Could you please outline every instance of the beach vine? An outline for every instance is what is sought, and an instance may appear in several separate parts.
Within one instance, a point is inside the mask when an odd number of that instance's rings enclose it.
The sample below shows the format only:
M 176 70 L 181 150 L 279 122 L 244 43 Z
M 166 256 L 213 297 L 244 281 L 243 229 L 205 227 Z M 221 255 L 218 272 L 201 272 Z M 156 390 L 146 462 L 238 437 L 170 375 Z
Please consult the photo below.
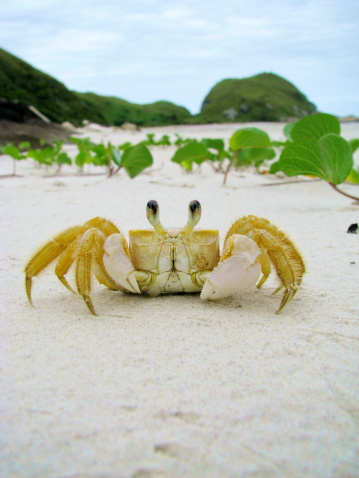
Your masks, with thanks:
M 73 165 L 77 167 L 80 174 L 84 174 L 84 166 L 89 165 L 105 168 L 109 177 L 123 169 L 130 178 L 134 178 L 153 164 L 153 157 L 150 148 L 176 146 L 176 150 L 170 160 L 178 164 L 185 172 L 192 172 L 194 165 L 199 166 L 206 161 L 216 173 L 223 174 L 222 186 L 225 186 L 231 169 L 254 167 L 258 172 L 261 165 L 265 164 L 267 172 L 274 174 L 281 172 L 289 177 L 300 176 L 317 178 L 325 181 L 337 192 L 358 202 L 359 197 L 349 194 L 337 186 L 343 183 L 359 184 L 359 170 L 354 167 L 353 153 L 359 148 L 359 137 L 348 141 L 340 135 L 340 124 L 337 118 L 329 114 L 317 113 L 285 125 L 284 130 L 285 141 L 272 140 L 266 132 L 256 127 L 244 127 L 235 131 L 229 139 L 228 144 L 221 138 L 204 138 L 200 140 L 192 138 L 184 138 L 176 133 L 173 142 L 168 134 L 156 139 L 155 133 L 148 133 L 146 139 L 134 145 L 128 142 L 115 146 L 109 142 L 95 144 L 88 138 L 71 137 L 69 141 L 77 146 L 77 152 L 72 160 L 64 148 L 64 141 L 55 141 L 50 145 L 40 141 L 41 148 L 31 149 L 29 142 L 22 142 L 17 146 L 10 144 L 0 148 L 0 153 L 8 155 L 13 158 L 13 169 L 12 176 L 16 175 L 16 162 L 30 158 L 49 168 L 55 167 L 55 174 L 59 174 L 63 165 Z M 273 162 L 278 153 L 279 159 Z
M 281 171 L 288 176 L 296 176 L 300 175 L 311 176 L 324 180 L 337 192 L 358 202 L 359 198 L 347 193 L 337 186 L 345 182 L 359 184 L 359 171 L 354 168 L 353 154 L 359 146 L 359 138 L 348 141 L 340 135 L 340 123 L 336 117 L 328 114 L 319 113 L 305 117 L 298 121 L 288 124 L 284 131 L 288 141 L 284 145 L 279 160 L 271 165 L 270 173 L 274 174 Z
M 173 162 L 177 163 L 187 171 L 191 171 L 194 164 L 200 165 L 204 162 L 209 163 L 215 171 L 223 173 L 223 185 L 226 185 L 227 178 L 230 171 L 233 168 L 247 167 L 251 165 L 257 168 L 266 160 L 275 158 L 275 152 L 268 134 L 263 130 L 253 127 L 247 127 L 236 131 L 229 140 L 228 150 L 225 147 L 225 142 L 221 139 L 205 138 L 201 140 L 194 140 L 189 141 L 183 146 L 178 149 L 172 158 Z

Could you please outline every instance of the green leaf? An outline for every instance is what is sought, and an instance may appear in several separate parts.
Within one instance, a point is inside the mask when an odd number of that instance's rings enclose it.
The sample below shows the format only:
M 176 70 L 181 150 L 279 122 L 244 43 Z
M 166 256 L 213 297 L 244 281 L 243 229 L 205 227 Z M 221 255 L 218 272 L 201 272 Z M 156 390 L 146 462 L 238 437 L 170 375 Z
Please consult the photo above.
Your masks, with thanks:
M 109 158 L 107 154 L 101 155 L 97 155 L 95 154 L 91 159 L 91 163 L 95 166 L 106 166 L 106 168 L 109 164 Z
M 72 163 L 71 159 L 70 158 L 67 154 L 68 153 L 63 152 L 59 154 L 56 159 L 56 163 L 60 165 L 66 164 L 71 165 Z
M 207 159 L 209 159 L 209 154 L 208 150 L 205 145 L 197 141 L 189 143 L 182 147 L 178 149 L 172 158 L 172 161 L 179 164 L 187 170 L 191 170 L 193 162 L 200 164 Z
M 359 171 L 357 171 L 353 168 L 350 172 L 346 179 L 346 181 L 354 184 L 359 184 Z
M 23 141 L 19 143 L 19 150 L 22 151 L 30 149 L 31 145 L 30 142 L 26 141 Z
M 52 165 L 53 162 L 55 158 L 56 152 L 52 147 L 48 146 L 46 148 L 33 150 L 28 151 L 28 156 L 31 157 L 39 162 L 39 163 L 48 165 Z
M 355 138 L 350 140 L 349 139 L 349 143 L 351 147 L 353 154 L 359 147 L 359 138 Z
M 91 147 L 91 150 L 97 154 L 98 155 L 105 155 L 107 152 L 107 148 L 103 145 L 105 144 L 100 143 L 100 144 L 95 145 Z
M 70 137 L 69 140 L 74 143 L 78 145 L 78 147 L 82 146 L 88 148 L 89 150 L 92 146 L 92 144 L 89 137 L 83 138 Z
M 289 144 L 290 142 L 291 141 L 287 140 L 283 142 L 283 141 L 272 140 L 271 143 L 272 146 L 280 149 L 281 148 L 282 148 Z
M 20 160 L 18 159 L 23 159 L 20 154 L 19 149 L 15 146 L 11 144 L 7 144 L 3 150 L 3 153 L 10 156 L 15 159 Z
M 254 164 L 257 168 L 264 161 L 268 159 L 273 159 L 276 155 L 275 151 L 271 148 L 248 148 L 240 151 L 238 157 L 235 161 L 235 164 L 240 166 Z
M 27 156 L 33 159 L 34 159 L 40 163 L 42 162 L 42 150 L 40 149 L 30 149 L 27 154 Z
M 145 141 L 147 145 L 155 145 L 155 134 L 153 133 L 147 133 L 147 140 Z
M 327 134 L 317 141 L 313 139 L 307 139 L 295 142 L 289 145 L 282 151 L 277 170 L 281 170 L 289 176 L 302 175 L 311 175 L 325 180 L 333 184 L 340 184 L 346 179 L 353 165 L 353 155 L 349 143 L 343 138 L 335 134 Z
M 278 171 L 282 171 L 281 166 L 279 160 L 271 164 L 269 172 L 270 174 L 274 174 L 278 172 Z
M 41 164 L 50 165 L 52 165 L 54 158 L 55 154 L 55 150 L 52 148 L 48 146 L 48 147 L 41 149 L 28 150 L 27 156 L 30 157 L 34 159 Z
M 159 145 L 166 146 L 170 146 L 171 144 L 170 138 L 169 135 L 163 135 L 159 142 L 158 143 Z
M 92 159 L 91 153 L 90 152 L 85 150 L 86 151 L 81 151 L 76 155 L 75 160 L 75 164 L 80 168 L 82 168 L 83 167 L 85 163 L 91 163 Z
M 323 136 L 330 133 L 340 135 L 340 124 L 338 120 L 335 116 L 323 113 L 317 113 L 319 114 L 310 115 L 303 118 L 295 123 L 290 133 L 291 139 L 294 141 L 305 139 L 312 139 L 317 140 Z
M 62 140 L 56 140 L 52 142 L 52 144 L 58 153 L 61 149 L 64 144 L 64 141 Z
M 142 172 L 146 168 L 152 165 L 153 161 L 152 155 L 148 148 L 142 143 L 130 147 L 125 150 L 122 156 L 121 164 L 124 168 L 130 177 L 133 178 Z
M 327 134 L 319 139 L 319 143 L 322 158 L 325 159 L 329 181 L 333 184 L 339 184 L 345 181 L 353 166 L 353 154 L 349 143 L 343 138 L 334 134 Z
M 83 167 L 85 163 L 91 163 L 93 159 L 91 152 L 92 150 L 93 145 L 91 142 L 89 137 L 83 138 L 69 137 L 70 141 L 76 144 L 78 148 L 79 152 L 75 158 L 75 163 L 79 168 Z
M 129 148 L 133 145 L 132 144 L 131 142 L 126 142 L 118 146 L 119 150 L 124 150 Z
M 110 159 L 108 148 L 101 143 L 100 144 L 94 145 L 91 147 L 91 151 L 95 153 L 95 155 L 91 157 L 91 163 L 96 166 L 108 166 Z
M 258 147 L 262 147 L 265 148 L 271 145 L 270 139 L 268 135 L 265 131 L 252 127 L 239 129 L 232 135 L 229 141 L 229 146 L 232 151 L 236 151 L 239 149 Z
M 297 122 L 298 121 L 294 121 L 294 122 L 289 123 L 284 126 L 283 131 L 283 132 L 285 136 L 288 140 L 292 140 L 292 131 Z
M 180 147 L 191 142 L 195 141 L 197 141 L 191 138 L 183 138 L 177 133 L 175 133 L 176 138 L 177 138 L 173 144 L 179 147 Z
M 113 147 L 111 149 L 111 153 L 112 161 L 118 166 L 122 165 L 121 164 L 121 152 L 120 150 Z
M 220 139 L 210 138 L 203 138 L 201 141 L 206 147 L 210 149 L 214 149 L 220 152 L 224 150 L 225 146 L 224 140 Z

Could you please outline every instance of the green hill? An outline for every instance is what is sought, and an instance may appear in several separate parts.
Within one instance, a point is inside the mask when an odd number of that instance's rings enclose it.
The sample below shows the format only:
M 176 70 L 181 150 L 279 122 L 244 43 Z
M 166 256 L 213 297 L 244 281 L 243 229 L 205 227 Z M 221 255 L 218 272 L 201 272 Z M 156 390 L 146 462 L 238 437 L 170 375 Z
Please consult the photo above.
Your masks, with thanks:
M 9 100 L 16 100 L 25 105 L 32 105 L 52 121 L 58 123 L 69 121 L 75 125 L 80 124 L 83 119 L 87 119 L 92 122 L 105 124 L 106 120 L 99 111 L 91 110 L 75 93 L 70 91 L 60 82 L 33 67 L 24 61 L 0 48 L 0 97 Z
M 270 73 L 263 73 L 248 78 L 240 79 L 226 79 L 216 84 L 207 95 L 203 102 L 200 114 L 194 118 L 196 122 L 208 123 L 212 122 L 245 121 L 278 121 L 301 117 L 316 112 L 316 107 L 292 84 L 280 76 Z
M 125 122 L 131 122 L 141 126 L 150 126 L 186 123 L 191 116 L 190 112 L 185 108 L 166 101 L 160 101 L 152 104 L 142 105 L 137 105 L 115 97 L 105 97 L 90 93 L 77 93 L 69 90 L 61 83 L 50 76 L 33 67 L 29 64 L 4 50 L 0 48 L 0 97 L 10 101 L 16 100 L 25 105 L 32 105 L 52 121 L 58 123 L 68 121 L 78 126 L 84 119 L 100 124 L 120 125 Z
M 105 118 L 108 124 L 115 125 L 120 125 L 126 122 L 134 123 L 139 126 L 154 126 L 176 124 L 183 124 L 188 122 L 191 117 L 190 112 L 185 108 L 166 101 L 160 101 L 152 104 L 140 105 L 136 104 L 114 97 L 108 97 L 102 96 L 92 93 L 77 93 L 77 96 L 90 108 L 101 112 Z
M 105 125 L 120 125 L 126 121 L 141 126 L 153 126 L 177 124 L 222 122 L 277 121 L 298 118 L 316 112 L 316 108 L 296 87 L 286 80 L 272 73 L 263 73 L 249 78 L 224 80 L 215 85 L 204 100 L 200 113 L 194 116 L 185 108 L 166 101 L 143 105 L 134 104 L 119 98 L 102 96 L 92 93 L 79 93 L 68 90 L 62 83 L 33 67 L 29 64 L 0 48 L 0 98 L 9 102 L 18 101 L 21 105 L 32 106 L 55 123 L 70 122 L 77 126 L 84 120 Z

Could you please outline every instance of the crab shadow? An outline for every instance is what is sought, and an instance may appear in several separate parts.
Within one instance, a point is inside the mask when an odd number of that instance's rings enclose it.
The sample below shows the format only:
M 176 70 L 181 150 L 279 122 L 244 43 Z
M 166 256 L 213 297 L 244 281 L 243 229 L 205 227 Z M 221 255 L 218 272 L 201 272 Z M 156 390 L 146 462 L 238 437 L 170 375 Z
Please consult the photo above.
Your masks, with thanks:
M 222 316 L 233 316 L 237 317 L 250 316 L 274 316 L 280 302 L 281 292 L 273 296 L 274 286 L 260 289 L 251 289 L 241 294 L 213 301 L 201 300 L 199 293 L 162 294 L 156 297 L 145 295 L 126 293 L 114 291 L 97 286 L 91 295 L 92 301 L 97 315 L 93 317 L 80 295 L 70 294 L 65 290 L 53 290 L 49 293 L 44 294 L 42 290 L 38 290 L 34 297 L 34 310 L 38 314 L 44 314 L 56 311 L 56 315 L 60 316 L 94 319 L 114 318 L 123 319 L 133 319 L 149 317 L 182 317 L 211 316 L 215 317 Z M 282 316 L 298 314 L 303 307 L 305 298 L 298 294 L 280 315 Z
M 199 294 L 195 293 L 162 294 L 156 297 L 152 297 L 145 295 L 130 294 L 105 290 L 98 292 L 93 298 L 98 315 L 115 316 L 125 316 L 134 318 L 149 315 L 160 315 L 178 317 L 178 316 L 211 315 L 215 316 L 233 314 L 236 316 L 245 314 L 248 315 L 275 315 L 280 303 L 281 294 L 273 295 L 274 288 L 264 290 L 252 289 L 242 294 L 220 299 L 215 301 L 201 300 Z M 287 306 L 292 313 L 301 308 L 300 302 L 294 301 Z M 287 315 L 286 309 L 280 315 Z

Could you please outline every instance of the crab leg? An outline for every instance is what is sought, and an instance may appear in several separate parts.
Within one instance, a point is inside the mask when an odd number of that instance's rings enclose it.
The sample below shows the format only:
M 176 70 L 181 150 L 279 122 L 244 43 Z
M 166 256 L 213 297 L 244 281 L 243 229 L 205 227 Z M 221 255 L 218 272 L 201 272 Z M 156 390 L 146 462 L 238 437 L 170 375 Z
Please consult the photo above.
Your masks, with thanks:
M 303 273 L 304 273 L 302 261 L 298 262 L 293 262 L 287 250 L 266 231 L 261 231 L 260 235 L 262 244 L 265 246 L 269 256 L 274 265 L 281 283 L 281 285 L 273 292 L 276 293 L 284 287 L 285 291 L 282 298 L 280 306 L 276 313 L 279 313 L 294 296 L 297 291 L 300 284 Z
M 72 241 L 80 234 L 83 229 L 83 226 L 76 226 L 66 230 L 55 237 L 35 254 L 26 266 L 25 271 L 26 276 L 25 280 L 27 296 L 31 305 L 32 303 L 31 294 L 32 278 L 39 274 L 44 269 L 61 254 Z
M 41 248 L 30 260 L 25 269 L 26 276 L 25 281 L 27 296 L 30 303 L 32 304 L 31 292 L 32 286 L 32 278 L 39 274 L 53 261 L 59 258 L 55 269 L 55 272 L 59 279 L 70 291 L 75 292 L 72 288 L 65 277 L 71 266 L 75 264 L 75 271 L 76 287 L 78 292 L 84 299 L 92 314 L 96 315 L 93 305 L 90 298 L 91 286 L 91 276 L 94 274 L 98 281 L 109 288 L 116 290 L 125 290 L 113 280 L 106 271 L 103 261 L 104 243 L 106 238 L 113 234 L 119 233 L 117 227 L 109 221 L 99 217 L 95 217 L 87 222 L 83 225 L 70 228 L 54 237 L 51 241 Z M 125 246 L 128 256 L 129 254 L 127 244 Z
M 68 249 L 64 253 L 64 257 L 60 258 L 58 265 L 61 272 L 66 272 L 74 261 L 75 263 L 75 277 L 77 290 L 84 300 L 90 311 L 94 316 L 96 313 L 90 296 L 92 287 L 91 281 L 92 275 L 95 275 L 99 282 L 114 290 L 124 290 L 124 287 L 114 281 L 108 274 L 104 266 L 103 257 L 104 245 L 106 237 L 101 230 L 92 227 L 85 232 L 80 238 L 73 243 L 73 250 L 68 252 Z M 64 277 L 59 277 L 62 283 L 64 279 L 66 286 L 67 282 Z M 118 233 L 108 237 L 110 238 L 117 235 L 123 235 Z
M 270 259 L 266 251 L 261 245 L 259 241 L 255 241 L 259 246 L 261 250 L 261 254 L 259 257 L 259 261 L 261 265 L 262 276 L 260 280 L 257 284 L 257 288 L 260 288 L 265 282 L 269 276 L 271 272 L 271 264 Z
M 94 315 L 96 315 L 90 296 L 91 290 L 91 277 L 93 258 L 93 254 L 98 251 L 94 251 L 96 233 L 96 229 L 88 229 L 81 239 L 81 243 L 77 254 L 78 256 L 76 264 L 76 284 L 78 292 L 83 298 L 90 311 Z
M 55 273 L 63 285 L 68 288 L 71 292 L 76 293 L 74 289 L 70 286 L 65 276 L 68 271 L 75 260 L 76 256 L 75 254 L 77 249 L 79 245 L 79 237 L 77 237 L 63 252 L 60 256 L 55 269 Z
M 305 266 L 302 257 L 294 245 L 288 237 L 274 225 L 265 219 L 254 216 L 245 216 L 235 222 L 228 232 L 225 240 L 225 244 L 233 234 L 245 234 L 256 242 L 261 251 L 261 255 L 259 259 L 262 269 L 263 276 L 257 286 L 260 287 L 266 280 L 270 272 L 270 261 L 274 266 L 281 283 L 274 293 L 284 287 L 285 291 L 279 308 L 276 313 L 279 313 L 293 297 L 298 289 L 305 271 Z

